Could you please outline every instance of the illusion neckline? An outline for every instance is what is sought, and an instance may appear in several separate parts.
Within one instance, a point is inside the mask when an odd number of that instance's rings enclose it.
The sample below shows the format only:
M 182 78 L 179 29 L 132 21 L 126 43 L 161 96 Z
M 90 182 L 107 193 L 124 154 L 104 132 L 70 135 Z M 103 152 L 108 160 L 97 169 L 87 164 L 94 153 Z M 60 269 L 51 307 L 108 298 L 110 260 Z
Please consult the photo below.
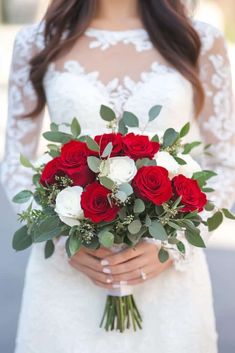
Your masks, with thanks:
M 123 34 L 134 35 L 140 34 L 146 35 L 148 34 L 147 30 L 143 27 L 134 28 L 130 29 L 125 29 L 119 30 L 109 29 L 99 28 L 91 26 L 90 26 L 85 30 L 85 34 L 91 35 L 92 34 L 98 34 L 96 35 L 103 34 L 110 34 L 125 35 Z

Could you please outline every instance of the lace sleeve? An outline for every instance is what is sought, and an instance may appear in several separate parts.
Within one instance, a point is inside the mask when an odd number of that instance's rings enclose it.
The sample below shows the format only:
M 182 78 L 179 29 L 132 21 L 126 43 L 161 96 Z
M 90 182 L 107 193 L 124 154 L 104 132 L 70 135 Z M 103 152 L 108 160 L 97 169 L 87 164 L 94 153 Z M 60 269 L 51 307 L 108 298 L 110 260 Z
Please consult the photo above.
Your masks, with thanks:
M 11 201 L 13 196 L 21 190 L 31 188 L 31 180 L 32 174 L 31 170 L 22 167 L 19 161 L 20 153 L 32 160 L 35 156 L 38 144 L 44 111 L 38 116 L 31 118 L 24 118 L 24 114 L 28 113 L 35 107 L 36 99 L 36 95 L 29 79 L 29 72 L 30 68 L 29 61 L 42 41 L 36 38 L 37 29 L 34 25 L 22 29 L 16 36 L 14 43 L 11 67 L 9 79 L 8 104 L 8 119 L 6 133 L 5 153 L 1 168 L 1 181 L 9 199 Z M 12 203 L 16 211 L 20 211 L 22 207 Z
M 210 186 L 215 189 L 215 193 L 210 193 L 210 199 L 214 201 L 217 206 L 231 208 L 235 200 L 235 121 L 234 100 L 232 88 L 232 83 L 231 70 L 226 41 L 220 31 L 211 26 L 207 30 L 207 35 L 202 36 L 202 51 L 200 67 L 201 67 L 201 78 L 203 83 L 206 96 L 205 106 L 199 118 L 199 126 L 203 142 L 211 145 L 210 150 L 211 156 L 204 155 L 202 163 L 204 169 L 210 169 L 216 172 L 217 176 L 211 179 Z

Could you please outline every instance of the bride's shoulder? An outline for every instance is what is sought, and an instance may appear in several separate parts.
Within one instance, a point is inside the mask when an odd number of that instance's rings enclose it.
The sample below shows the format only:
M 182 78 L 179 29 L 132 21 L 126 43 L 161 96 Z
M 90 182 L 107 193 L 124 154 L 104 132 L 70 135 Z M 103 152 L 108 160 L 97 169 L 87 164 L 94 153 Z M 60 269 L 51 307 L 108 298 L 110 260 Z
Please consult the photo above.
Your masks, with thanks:
M 37 50 L 41 51 L 44 47 L 44 26 L 45 28 L 44 22 L 40 22 L 28 25 L 22 27 L 16 34 L 14 42 L 14 49 L 22 54 L 29 55 L 31 51 L 35 52 Z
M 197 32 L 200 38 L 202 45 L 202 54 L 208 52 L 214 48 L 215 43 L 224 43 L 225 39 L 224 35 L 220 29 L 209 23 L 198 20 L 192 19 L 192 24 L 194 28 Z

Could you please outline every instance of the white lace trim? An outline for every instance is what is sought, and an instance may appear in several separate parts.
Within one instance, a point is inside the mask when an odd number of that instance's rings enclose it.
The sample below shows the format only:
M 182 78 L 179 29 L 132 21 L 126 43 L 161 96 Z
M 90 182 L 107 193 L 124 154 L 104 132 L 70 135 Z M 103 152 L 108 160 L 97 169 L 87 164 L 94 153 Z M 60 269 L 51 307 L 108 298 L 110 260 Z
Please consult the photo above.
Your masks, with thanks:
M 83 33 L 87 36 L 91 38 L 96 38 L 90 42 L 89 46 L 91 49 L 96 48 L 100 48 L 101 50 L 105 50 L 120 43 L 122 43 L 126 45 L 131 44 L 135 46 L 137 52 L 153 49 L 153 45 L 149 38 L 148 32 L 144 29 L 141 28 L 137 29 L 121 31 L 117 31 L 105 30 L 93 28 L 89 28 Z

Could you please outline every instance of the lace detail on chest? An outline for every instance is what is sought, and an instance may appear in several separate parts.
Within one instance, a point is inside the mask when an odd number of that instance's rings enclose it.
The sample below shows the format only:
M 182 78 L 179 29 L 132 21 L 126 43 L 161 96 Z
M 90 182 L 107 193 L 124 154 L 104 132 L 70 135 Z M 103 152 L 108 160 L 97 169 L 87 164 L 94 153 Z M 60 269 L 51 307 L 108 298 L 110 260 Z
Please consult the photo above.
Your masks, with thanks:
M 127 45 L 128 44 L 133 44 L 137 52 L 141 52 L 143 51 L 152 49 L 153 45 L 149 38 L 148 32 L 144 29 L 137 29 L 122 31 L 114 31 L 104 30 L 92 28 L 88 28 L 84 33 L 87 37 L 96 38 L 90 42 L 89 46 L 91 49 L 96 48 L 100 48 L 101 50 L 105 50 L 120 43 Z
M 133 80 L 130 76 L 126 75 L 121 79 L 117 78 L 112 78 L 109 82 L 105 83 L 100 79 L 100 75 L 99 71 L 95 71 L 87 72 L 85 68 L 76 60 L 69 60 L 64 63 L 63 70 L 57 70 L 55 63 L 51 63 L 48 67 L 48 69 L 44 79 L 44 84 L 47 86 L 54 78 L 68 73 L 84 79 L 91 83 L 95 87 L 107 98 L 110 104 L 115 111 L 118 117 L 123 113 L 124 107 L 129 98 L 147 82 L 148 82 L 153 78 L 157 76 L 164 75 L 167 73 L 173 73 L 180 77 L 183 79 L 185 79 L 173 68 L 155 61 L 151 64 L 149 70 L 143 71 L 141 72 L 138 81 Z

